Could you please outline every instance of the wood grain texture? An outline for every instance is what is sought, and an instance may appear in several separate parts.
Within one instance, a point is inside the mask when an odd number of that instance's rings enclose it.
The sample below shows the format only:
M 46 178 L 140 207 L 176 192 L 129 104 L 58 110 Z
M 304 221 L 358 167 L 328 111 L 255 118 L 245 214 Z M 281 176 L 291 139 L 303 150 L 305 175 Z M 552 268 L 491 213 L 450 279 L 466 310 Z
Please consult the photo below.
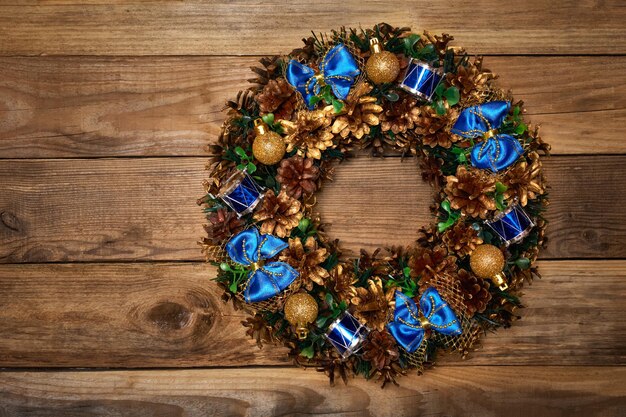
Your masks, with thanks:
M 287 2 L 220 1 L 204 2 L 196 1 L 174 2 L 158 1 L 124 2 L 91 1 L 86 4 L 63 0 L 43 3 L 7 4 L 0 7 L 0 23 L 5 41 L 0 44 L 0 54 L 5 55 L 214 55 L 267 54 L 290 51 L 296 41 L 310 34 L 310 30 L 318 32 L 346 26 L 367 27 L 383 21 L 402 26 L 411 26 L 417 31 L 428 29 L 434 32 L 450 32 L 473 53 L 490 54 L 592 54 L 622 53 L 626 48 L 626 32 L 623 24 L 626 12 L 618 0 L 599 2 L 589 0 L 560 2 L 558 7 L 547 7 L 544 0 L 502 3 L 496 0 L 477 2 L 465 0 L 451 4 L 430 0 L 416 2 L 402 0 L 389 7 L 387 3 L 378 1 L 349 1 Z
M 0 198 L 0 263 L 24 262 L 154 260 L 201 260 L 196 242 L 203 234 L 203 216 L 195 201 L 203 192 L 201 182 L 206 176 L 203 158 L 141 158 L 137 159 L 5 160 L 0 163 L 0 183 L 4 185 Z M 344 163 L 337 169 L 335 181 L 319 193 L 319 209 L 332 237 L 340 239 L 347 250 L 370 249 L 386 245 L 403 245 L 413 242 L 419 227 L 433 221 L 428 211 L 432 198 L 432 189 L 422 182 L 414 160 L 394 158 L 374 159 L 362 157 Z M 580 157 L 562 156 L 546 160 L 546 172 L 551 185 L 551 205 L 548 214 L 550 243 L 541 256 L 549 258 L 622 258 L 626 256 L 626 236 L 622 210 L 626 203 L 626 183 L 622 177 L 626 164 L 626 156 L 592 156 Z M 597 196 L 610 196 L 610 204 Z
M 236 92 L 249 86 L 246 80 L 254 76 L 249 67 L 258 62 L 256 57 L 0 57 L 0 158 L 29 158 L 119 156 L 204 156 L 206 146 L 217 137 L 224 115 L 221 111 L 226 100 L 236 96 Z M 515 93 L 517 98 L 525 101 L 530 121 L 542 124 L 542 135 L 553 147 L 553 154 L 610 153 L 626 153 L 626 147 L 621 128 L 626 122 L 626 112 L 620 101 L 626 93 L 626 57 L 485 57 L 485 66 L 500 75 L 499 84 Z
M 626 369 L 622 367 L 529 367 L 491 367 L 441 368 L 421 376 L 410 376 L 400 380 L 401 387 L 391 386 L 381 391 L 375 382 L 360 379 L 350 380 L 347 386 L 341 385 L 330 387 L 324 375 L 311 371 L 306 372 L 296 369 L 257 369 L 150 371 L 44 373 L 40 372 L 4 373 L 0 382 L 0 415 L 14 417 L 35 416 L 147 416 L 298 416 L 367 416 L 374 417 L 443 416 L 493 417 L 498 416 L 525 417 L 530 415 L 554 417 L 565 416 L 614 417 L 622 415 L 625 404 Z
M 273 365 L 289 363 L 285 348 L 271 347 L 259 350 L 240 324 L 246 315 L 219 301 L 220 291 L 212 280 L 214 267 L 198 263 L 143 263 L 129 264 L 1 265 L 0 273 L 0 367 L 156 367 Z M 487 335 L 481 348 L 464 361 L 455 355 L 440 358 L 448 366 L 503 365 L 605 365 L 626 364 L 626 325 L 621 317 L 626 304 L 626 261 L 541 261 L 540 267 L 543 277 L 524 290 L 524 309 L 517 310 L 523 318 L 511 328 Z

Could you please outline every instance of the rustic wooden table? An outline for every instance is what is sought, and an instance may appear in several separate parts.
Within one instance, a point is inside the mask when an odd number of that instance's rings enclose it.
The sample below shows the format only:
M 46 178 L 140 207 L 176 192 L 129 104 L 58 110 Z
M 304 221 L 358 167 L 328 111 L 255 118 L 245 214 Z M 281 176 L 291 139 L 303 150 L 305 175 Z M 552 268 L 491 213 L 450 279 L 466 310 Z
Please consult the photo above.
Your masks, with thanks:
M 54 0 L 44 2 L 22 1 L 0 4 L 0 365 L 0 416 L 137 416 L 276 415 L 617 416 L 626 413 L 626 327 L 624 319 L 626 288 L 626 108 L 621 102 L 626 95 L 626 6 L 621 1 L 414 1 L 380 2 L 359 0 L 282 2 L 102 1 L 77 2 Z M 376 383 L 357 379 L 331 389 L 324 374 L 291 368 L 283 348 L 259 350 L 239 326 L 244 314 L 221 303 L 212 267 L 203 263 L 195 241 L 202 235 L 202 215 L 194 200 L 201 196 L 207 145 L 219 133 L 223 101 L 245 87 L 250 67 L 261 54 L 286 53 L 312 30 L 324 31 L 341 26 L 369 26 L 381 21 L 451 34 L 472 53 L 485 54 L 485 65 L 501 75 L 500 82 L 526 101 L 531 121 L 543 123 L 543 137 L 553 145 L 553 155 L 545 164 L 551 187 L 549 243 L 539 264 L 544 277 L 525 290 L 523 319 L 512 328 L 486 338 L 483 348 L 466 361 L 450 359 L 425 375 L 401 378 L 401 386 L 381 390 Z M 410 161 L 357 159 L 339 168 L 336 181 L 320 195 L 321 211 L 333 224 L 331 232 L 352 248 L 411 242 L 418 225 L 428 223 L 431 192 Z M 388 202 L 389 191 L 408 194 L 406 201 Z

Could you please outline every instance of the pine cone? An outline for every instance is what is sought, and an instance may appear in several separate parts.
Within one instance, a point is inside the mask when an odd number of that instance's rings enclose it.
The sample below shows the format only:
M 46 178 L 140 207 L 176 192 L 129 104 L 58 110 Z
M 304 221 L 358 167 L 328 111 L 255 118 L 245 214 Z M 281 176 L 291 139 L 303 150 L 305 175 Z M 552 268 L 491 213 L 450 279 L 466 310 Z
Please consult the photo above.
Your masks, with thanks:
M 301 202 L 288 196 L 285 191 L 281 191 L 277 197 L 272 189 L 266 192 L 260 207 L 254 215 L 253 219 L 262 223 L 260 230 L 261 234 L 272 234 L 282 238 L 289 236 L 291 230 L 297 226 L 303 215 L 301 211 Z
M 483 219 L 487 218 L 488 212 L 497 208 L 493 197 L 487 194 L 495 192 L 495 178 L 482 170 L 467 167 L 460 165 L 457 169 L 456 176 L 447 176 L 444 190 L 450 202 L 451 207 L 456 210 L 461 210 L 462 213 L 471 217 L 479 217 Z
M 446 249 L 442 246 L 437 246 L 433 249 L 420 247 L 416 247 L 409 258 L 408 265 L 411 270 L 410 275 L 415 279 L 419 279 L 420 287 L 424 289 L 429 287 L 431 281 L 439 274 L 453 274 L 457 272 L 456 257 L 448 255 Z
M 334 136 L 330 129 L 332 118 L 331 114 L 332 106 L 328 106 L 322 110 L 306 111 L 299 111 L 294 122 L 286 120 L 281 120 L 281 124 L 287 133 L 285 140 L 287 144 L 287 153 L 297 149 L 299 155 L 305 154 L 308 158 L 321 159 L 321 152 L 329 148 L 334 148 L 333 140 Z
M 504 192 L 504 196 L 508 199 L 516 197 L 522 206 L 526 206 L 529 198 L 534 200 L 545 192 L 545 180 L 541 171 L 542 165 L 539 156 L 536 152 L 530 152 L 528 155 L 529 164 L 527 160 L 523 160 L 512 167 L 507 171 L 502 182 L 509 188 Z
M 376 97 L 366 95 L 372 91 L 373 87 L 367 83 L 363 82 L 354 87 L 349 94 L 340 113 L 336 117 L 331 130 L 333 134 L 338 134 L 345 139 L 351 135 L 357 139 L 361 139 L 366 134 L 370 134 L 370 126 L 374 126 L 380 123 L 379 115 L 383 109 L 380 105 L 376 104 Z
M 454 253 L 460 257 L 468 256 L 478 245 L 483 244 L 483 240 L 478 236 L 478 231 L 472 227 L 472 226 L 462 222 L 458 222 L 453 227 L 446 230 L 442 237 L 442 241 L 446 246 L 449 252 Z
M 297 269 L 303 282 L 303 286 L 310 291 L 313 287 L 313 283 L 324 286 L 326 281 L 330 276 L 327 270 L 320 265 L 325 261 L 328 256 L 328 249 L 318 247 L 316 240 L 310 235 L 303 244 L 300 238 L 289 238 L 289 248 L 282 251 L 279 259 Z
M 270 80 L 260 93 L 255 98 L 259 106 L 260 113 L 274 113 L 275 119 L 290 119 L 297 103 L 297 98 L 291 85 L 284 78 L 280 78 L 277 80 Z
M 374 277 L 368 280 L 368 288 L 358 287 L 356 289 L 357 295 L 349 301 L 355 306 L 355 311 L 354 316 L 363 324 L 367 324 L 372 328 L 377 329 L 382 331 L 388 319 L 392 313 L 395 302 L 394 296 L 396 287 L 391 287 L 385 292 L 382 281 L 379 277 Z
M 458 66 L 456 73 L 447 74 L 446 79 L 449 84 L 458 88 L 462 98 L 468 98 L 472 93 L 476 93 L 486 88 L 490 81 L 496 78 L 492 72 L 482 69 L 482 57 L 475 58 L 473 63 L 469 63 L 465 66 Z
M 417 99 L 407 94 L 402 94 L 400 99 L 395 102 L 388 102 L 386 103 L 384 112 L 380 115 L 381 125 L 381 129 L 384 133 L 390 131 L 394 134 L 403 133 L 415 128 L 415 125 L 419 120 L 420 109 L 417 105 Z
M 293 49 L 289 56 L 293 59 L 297 60 L 301 62 L 310 62 L 315 61 L 319 57 L 315 48 L 315 37 L 302 38 L 304 45 L 302 48 Z
M 244 222 L 240 219 L 239 219 L 235 213 L 224 208 L 220 208 L 207 217 L 210 223 L 204 227 L 208 235 L 208 240 L 214 244 L 220 244 L 224 241 L 244 228 Z
M 277 55 L 270 57 L 264 57 L 259 60 L 261 67 L 251 67 L 251 69 L 257 76 L 257 78 L 247 80 L 252 83 L 258 84 L 258 89 L 262 88 L 272 80 L 279 78 L 282 74 L 282 58 Z
M 243 326 L 248 328 L 245 334 L 255 340 L 259 348 L 263 348 L 263 343 L 271 343 L 274 341 L 273 330 L 271 326 L 263 319 L 261 315 L 257 314 L 256 313 L 253 317 L 249 317 L 245 320 L 240 322 Z
M 317 190 L 317 182 L 320 172 L 319 167 L 315 165 L 314 160 L 309 158 L 305 159 L 297 155 L 295 155 L 287 159 L 282 160 L 278 169 L 276 179 L 291 198 L 299 199 L 303 196 L 310 196 Z
M 417 121 L 418 128 L 415 131 L 422 136 L 422 143 L 433 148 L 437 146 L 445 148 L 450 148 L 454 142 L 458 140 L 459 136 L 453 135 L 449 132 L 449 128 L 452 123 L 458 116 L 458 109 L 447 108 L 446 113 L 442 115 L 437 114 L 436 110 L 428 105 L 421 108 L 419 117 Z
M 432 186 L 439 190 L 443 181 L 443 174 L 441 169 L 444 163 L 443 159 L 428 154 L 424 154 L 420 159 L 420 167 L 421 171 L 422 179 L 427 182 Z
M 476 313 L 480 313 L 484 312 L 492 296 L 489 290 L 490 286 L 489 282 L 486 281 L 463 269 L 459 269 L 457 277 L 464 295 L 464 303 L 466 307 L 466 311 L 472 316 Z
M 338 264 L 330 273 L 330 280 L 333 284 L 333 289 L 339 300 L 349 302 L 349 300 L 357 295 L 355 285 L 357 281 L 352 268 L 345 265 Z
M 439 239 L 439 235 L 438 228 L 436 224 L 432 224 L 425 226 L 421 227 L 418 231 L 417 238 L 416 240 L 417 244 L 423 248 L 427 248 L 432 249 L 435 245 Z
M 367 338 L 362 345 L 363 357 L 366 361 L 369 361 L 374 369 L 381 370 L 391 365 L 391 364 L 399 359 L 399 353 L 395 339 L 388 331 L 384 330 L 381 331 L 375 330 L 370 332 Z

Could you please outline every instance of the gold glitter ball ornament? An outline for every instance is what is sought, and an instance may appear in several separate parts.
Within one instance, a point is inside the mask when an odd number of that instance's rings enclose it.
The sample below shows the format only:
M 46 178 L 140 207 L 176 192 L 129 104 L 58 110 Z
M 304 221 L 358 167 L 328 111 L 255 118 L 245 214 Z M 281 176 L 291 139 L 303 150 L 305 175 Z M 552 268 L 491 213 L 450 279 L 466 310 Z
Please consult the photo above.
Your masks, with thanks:
M 308 335 L 308 325 L 316 320 L 318 313 L 318 307 L 317 303 L 313 297 L 307 293 L 303 292 L 299 292 L 289 297 L 284 306 L 284 315 L 288 322 L 296 327 L 296 331 L 299 339 L 302 340 L 306 339 Z
M 252 145 L 252 151 L 255 158 L 264 165 L 274 165 L 282 160 L 286 151 L 286 146 L 282 137 L 276 132 L 269 130 L 268 126 L 259 119 L 256 119 L 254 123 L 256 135 Z
M 501 250 L 494 246 L 489 244 L 484 244 L 477 246 L 470 256 L 470 265 L 473 272 L 479 277 L 483 279 L 489 279 L 502 290 L 506 290 L 508 287 L 506 280 L 502 272 L 505 265 L 505 259 Z
M 398 59 L 393 53 L 383 50 L 377 38 L 372 38 L 370 41 L 370 50 L 372 55 L 369 58 L 366 63 L 365 68 L 368 78 L 375 84 L 389 83 L 394 81 L 398 77 L 400 70 L 400 65 Z

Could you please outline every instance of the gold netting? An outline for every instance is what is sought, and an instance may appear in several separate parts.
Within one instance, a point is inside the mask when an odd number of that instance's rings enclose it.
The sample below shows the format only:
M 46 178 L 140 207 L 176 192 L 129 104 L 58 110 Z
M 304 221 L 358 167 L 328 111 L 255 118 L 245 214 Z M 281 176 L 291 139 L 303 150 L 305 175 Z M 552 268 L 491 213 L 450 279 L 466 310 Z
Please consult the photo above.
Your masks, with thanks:
M 457 352 L 464 358 L 471 352 L 479 340 L 483 330 L 481 326 L 474 320 L 469 318 L 463 314 L 458 316 L 462 331 L 461 335 L 455 336 L 450 336 L 435 332 L 433 332 L 432 339 L 445 347 L 445 350 L 449 352 Z
M 415 368 L 420 375 L 424 369 L 424 363 L 426 360 L 426 353 L 428 340 L 425 338 L 415 352 L 410 353 L 400 346 L 399 345 L 399 349 L 401 356 L 406 362 L 409 366 Z

